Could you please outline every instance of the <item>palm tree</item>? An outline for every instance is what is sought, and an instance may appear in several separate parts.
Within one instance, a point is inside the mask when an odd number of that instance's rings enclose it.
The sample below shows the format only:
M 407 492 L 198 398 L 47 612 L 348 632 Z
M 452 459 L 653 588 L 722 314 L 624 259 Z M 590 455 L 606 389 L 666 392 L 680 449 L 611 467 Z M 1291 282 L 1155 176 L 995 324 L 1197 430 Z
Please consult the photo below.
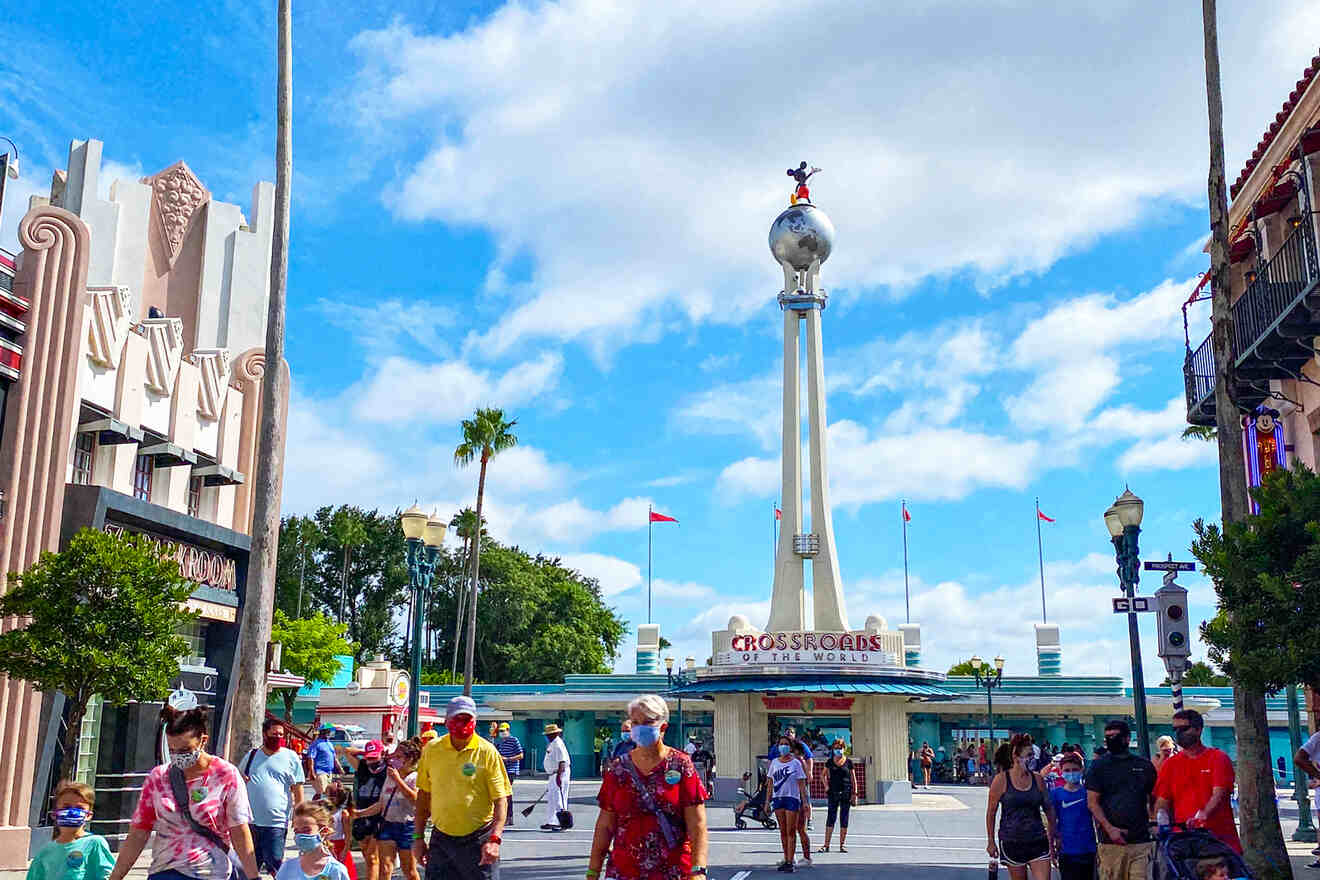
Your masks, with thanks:
M 1215 407 L 1222 518 L 1225 527 L 1246 518 L 1249 510 L 1241 435 L 1240 414 L 1234 382 L 1233 317 L 1230 299 L 1228 264 L 1229 248 L 1228 211 L 1224 153 L 1222 96 L 1218 46 L 1216 0 L 1202 0 L 1209 139 L 1208 205 L 1211 230 L 1211 286 L 1212 346 L 1215 363 Z M 1265 694 L 1258 688 L 1234 682 L 1234 715 L 1237 744 L 1240 821 L 1247 862 L 1255 876 L 1272 879 L 1292 876 L 1279 819 L 1271 760 Z
M 496 455 L 516 445 L 518 439 L 510 430 L 517 425 L 516 420 L 506 420 L 503 410 L 496 408 L 478 408 L 472 419 L 462 421 L 463 440 L 454 451 L 454 463 L 459 466 L 467 466 L 479 458 L 480 466 L 475 517 L 479 529 L 471 542 L 472 568 L 471 594 L 467 624 L 467 641 L 465 652 L 464 694 L 470 696 L 472 691 L 474 666 L 474 649 L 476 634 L 476 605 L 480 555 L 480 527 L 488 462 Z
M 1190 425 L 1181 432 L 1181 439 L 1198 439 L 1207 442 L 1217 442 L 1217 430 L 1215 426 L 1197 425 Z
M 345 507 L 335 513 L 331 523 L 331 533 L 343 549 L 344 557 L 341 572 L 341 592 L 338 622 L 342 623 L 345 612 L 346 590 L 351 554 L 353 549 L 364 544 L 367 539 L 366 529 L 357 513 Z
M 478 532 L 476 511 L 471 508 L 465 508 L 451 518 L 450 526 L 463 541 L 464 577 L 456 592 L 456 623 L 450 673 L 452 678 L 456 678 L 458 645 L 461 640 L 462 627 L 467 594 L 467 578 L 472 566 L 471 546 L 473 538 Z M 483 530 L 485 524 L 483 520 L 482 525 Z
M 255 474 L 251 474 L 254 495 L 249 574 L 239 637 L 238 670 L 229 687 L 233 734 L 229 744 L 231 759 L 261 745 L 260 727 L 266 712 L 266 651 L 272 630 L 280 520 L 280 500 L 287 418 L 286 405 L 289 379 L 284 357 L 287 274 L 290 220 L 292 68 L 290 0 L 277 0 L 277 101 L 273 227 L 265 349 L 266 370 L 261 400 Z

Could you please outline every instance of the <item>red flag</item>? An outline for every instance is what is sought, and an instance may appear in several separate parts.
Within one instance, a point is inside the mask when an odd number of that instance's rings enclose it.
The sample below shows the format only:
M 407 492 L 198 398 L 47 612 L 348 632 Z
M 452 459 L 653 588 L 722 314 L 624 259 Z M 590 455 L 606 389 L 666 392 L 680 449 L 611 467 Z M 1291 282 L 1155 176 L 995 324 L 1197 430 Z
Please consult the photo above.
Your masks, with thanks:
M 1042 512 L 1038 508 L 1037 510 L 1038 518 L 1044 521 L 1052 523 L 1056 521 L 1052 518 L 1047 516 Z
M 657 522 L 671 522 L 678 523 L 677 519 L 652 511 L 650 513 L 650 522 L 654 523 Z
M 911 515 L 903 504 L 902 509 L 903 522 L 911 522 Z
M 782 510 L 776 506 L 774 513 L 776 520 L 782 520 Z

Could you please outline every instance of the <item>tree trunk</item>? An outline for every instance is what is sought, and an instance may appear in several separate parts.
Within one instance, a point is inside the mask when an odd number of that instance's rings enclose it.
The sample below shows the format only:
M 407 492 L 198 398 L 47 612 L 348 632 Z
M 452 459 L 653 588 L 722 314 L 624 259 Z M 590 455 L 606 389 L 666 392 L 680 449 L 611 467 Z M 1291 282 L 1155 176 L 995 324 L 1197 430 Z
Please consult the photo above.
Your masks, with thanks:
M 1211 231 L 1211 273 L 1212 346 L 1215 363 L 1215 404 L 1222 515 L 1224 523 L 1237 521 L 1248 515 L 1248 499 L 1245 478 L 1245 467 L 1241 441 L 1241 427 L 1234 376 L 1233 320 L 1228 279 L 1228 209 L 1225 178 L 1222 108 L 1216 21 L 1215 0 L 1203 0 L 1203 20 L 1209 125 L 1210 163 L 1208 178 L 1208 196 Z
M 292 725 L 296 698 L 298 689 L 288 688 L 281 691 L 284 704 L 284 720 Z
M 471 568 L 470 539 L 465 539 L 464 546 L 464 557 L 465 565 L 459 587 L 456 591 L 456 620 L 451 665 L 451 681 L 456 678 L 458 651 L 462 633 L 466 600 L 467 579 Z
M 1261 880 L 1290 880 L 1293 876 L 1280 824 L 1278 808 L 1275 798 L 1274 768 L 1270 759 L 1268 725 L 1264 693 L 1234 684 L 1235 726 L 1238 760 L 1235 768 L 1239 800 L 1239 816 L 1246 860 L 1255 877 Z
M 66 695 L 68 710 L 68 716 L 62 739 L 62 748 L 63 752 L 59 769 L 59 780 L 72 779 L 77 769 L 77 761 L 80 743 L 81 725 L 86 713 L 88 699 L 81 700 Z
M 262 396 L 256 471 L 252 476 L 255 496 L 248 572 L 236 664 L 229 695 L 231 724 L 229 756 L 238 756 L 261 744 L 260 729 L 266 706 L 266 647 L 270 640 L 280 522 L 280 493 L 285 437 L 287 377 L 284 367 L 285 307 L 290 219 L 291 149 L 291 29 L 290 0 L 277 0 L 277 121 L 274 219 L 265 350 L 266 371 Z
M 1215 403 L 1222 518 L 1225 525 L 1247 518 L 1249 511 L 1239 412 L 1234 377 L 1233 325 L 1228 278 L 1228 208 L 1225 175 L 1222 97 L 1217 36 L 1216 0 L 1202 0 L 1210 158 L 1208 178 L 1208 198 L 1211 229 L 1212 345 L 1215 362 Z M 1237 738 L 1239 794 L 1239 817 L 1249 864 L 1260 878 L 1292 878 L 1275 799 L 1263 692 L 1235 683 L 1235 727 Z
M 479 569 L 482 526 L 482 514 L 487 467 L 490 455 L 483 449 L 479 479 L 476 513 L 476 526 L 472 550 L 472 575 L 470 605 L 470 610 L 467 622 L 467 642 L 465 648 L 465 668 L 464 695 L 471 695 L 474 677 L 474 651 L 476 635 L 476 608 L 479 578 Z

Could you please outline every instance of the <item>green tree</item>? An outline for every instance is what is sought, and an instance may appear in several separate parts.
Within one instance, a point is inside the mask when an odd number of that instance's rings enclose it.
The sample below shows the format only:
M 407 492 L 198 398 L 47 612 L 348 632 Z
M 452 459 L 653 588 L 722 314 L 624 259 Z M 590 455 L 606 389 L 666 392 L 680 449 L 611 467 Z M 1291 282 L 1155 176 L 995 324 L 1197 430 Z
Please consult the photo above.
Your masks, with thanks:
M 278 608 L 275 612 L 271 640 L 281 645 L 281 660 L 284 671 L 301 676 L 308 685 L 329 683 L 339 671 L 341 665 L 336 655 L 351 655 L 355 647 L 344 638 L 347 627 L 320 613 L 304 618 L 290 618 Z M 285 720 L 291 722 L 298 688 L 282 688 L 281 693 L 285 709 Z
M 338 619 L 342 621 L 347 593 L 347 586 L 350 562 L 353 550 L 365 543 L 367 539 L 366 530 L 359 511 L 355 508 L 341 507 L 333 516 L 330 523 L 330 532 L 338 543 L 343 552 L 343 562 L 341 572 L 341 584 L 340 603 Z
M 1211 665 L 1201 661 L 1193 661 L 1183 675 L 1181 684 L 1185 687 L 1227 687 L 1231 685 L 1231 680 L 1229 676 L 1219 672 Z M 1171 680 L 1166 676 L 1160 686 L 1171 686 Z
M 464 572 L 471 572 L 471 566 L 473 540 L 479 531 L 484 531 L 486 523 L 482 520 L 479 527 L 476 511 L 471 508 L 464 508 L 450 519 L 450 525 L 463 542 L 463 559 L 465 563 Z M 461 583 L 457 605 L 455 629 L 456 633 L 462 633 L 464 613 L 467 605 L 465 599 L 469 583 L 465 576 Z M 457 653 L 461 639 L 456 637 L 453 641 L 453 649 L 451 663 L 451 674 L 457 674 Z
M 499 632 L 499 639 L 477 641 L 474 653 L 475 680 L 517 683 L 561 681 L 566 674 L 607 673 L 626 631 L 626 622 L 605 604 L 598 582 L 564 566 L 560 560 L 526 552 L 487 538 L 484 542 L 477 623 L 483 632 Z M 441 655 L 447 658 L 454 634 L 445 623 L 453 620 L 464 563 L 460 552 L 443 551 L 438 564 L 430 613 L 439 637 Z
M 974 676 L 974 670 L 970 660 L 966 660 L 955 664 L 950 667 L 947 674 L 953 676 Z
M 1285 857 L 1278 856 L 1282 840 L 1269 747 L 1265 695 L 1294 683 L 1320 683 L 1320 640 L 1299 635 L 1297 626 L 1320 616 L 1320 479 L 1299 463 L 1294 469 L 1273 472 L 1252 493 L 1260 513 L 1220 525 L 1199 520 L 1193 525 L 1197 537 L 1191 548 L 1214 585 L 1218 600 L 1216 616 L 1200 625 L 1210 659 L 1233 679 L 1238 760 L 1238 784 L 1244 842 L 1254 874 L 1263 877 L 1291 877 Z
M 474 652 L 476 636 L 476 616 L 481 548 L 481 528 L 483 503 L 488 464 L 493 457 L 517 444 L 517 437 L 511 432 L 518 422 L 506 419 L 503 410 L 495 408 L 478 408 L 472 419 L 462 421 L 462 441 L 455 449 L 453 457 L 456 465 L 466 467 L 479 458 L 480 465 L 475 516 L 478 527 L 477 539 L 472 542 L 472 591 L 468 599 L 467 640 L 465 654 L 465 671 L 464 694 L 471 695 L 474 671 Z
M 289 516 L 282 519 L 278 551 L 275 601 L 275 609 L 282 610 L 290 618 L 302 617 L 311 606 L 308 574 L 315 576 L 315 562 L 324 538 L 323 532 L 314 518 L 299 516 Z
M 89 700 L 98 693 L 109 704 L 164 699 L 179 671 L 179 659 L 190 651 L 179 631 L 197 615 L 182 608 L 196 586 L 181 578 L 176 560 L 161 555 L 155 543 L 140 535 L 117 535 L 85 528 L 74 536 L 67 549 L 59 553 L 46 553 L 26 572 L 9 574 L 9 591 L 0 597 L 0 618 L 26 620 L 26 626 L 0 634 L 0 673 L 32 682 L 42 691 L 63 693 L 68 701 L 67 724 L 63 732 L 60 778 L 71 778 L 75 768 L 81 726 Z

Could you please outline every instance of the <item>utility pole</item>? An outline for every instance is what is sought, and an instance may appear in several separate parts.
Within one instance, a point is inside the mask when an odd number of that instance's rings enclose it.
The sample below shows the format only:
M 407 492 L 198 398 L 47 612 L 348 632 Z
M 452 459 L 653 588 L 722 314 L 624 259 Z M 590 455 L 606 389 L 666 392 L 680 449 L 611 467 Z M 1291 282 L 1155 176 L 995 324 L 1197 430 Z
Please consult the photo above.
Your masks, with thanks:
M 1249 513 L 1240 418 L 1234 382 L 1235 350 L 1228 273 L 1228 209 L 1224 153 L 1222 96 L 1218 49 L 1216 0 L 1202 0 L 1210 158 L 1208 178 L 1208 203 L 1211 232 L 1211 281 L 1212 347 L 1215 364 L 1215 412 L 1223 526 L 1244 519 Z M 1234 681 L 1234 708 L 1241 829 L 1249 866 L 1261 878 L 1290 878 L 1292 874 L 1279 820 L 1269 746 L 1269 735 L 1264 692 Z
M 277 114 L 274 216 L 265 353 L 266 371 L 262 394 L 257 455 L 253 479 L 254 501 L 250 556 L 238 649 L 238 672 L 230 686 L 232 733 L 229 752 L 233 759 L 260 745 L 260 727 L 266 709 L 266 647 L 270 640 L 280 520 L 280 494 L 284 447 L 288 382 L 284 356 L 285 307 L 290 219 L 291 147 L 291 0 L 277 0 Z

